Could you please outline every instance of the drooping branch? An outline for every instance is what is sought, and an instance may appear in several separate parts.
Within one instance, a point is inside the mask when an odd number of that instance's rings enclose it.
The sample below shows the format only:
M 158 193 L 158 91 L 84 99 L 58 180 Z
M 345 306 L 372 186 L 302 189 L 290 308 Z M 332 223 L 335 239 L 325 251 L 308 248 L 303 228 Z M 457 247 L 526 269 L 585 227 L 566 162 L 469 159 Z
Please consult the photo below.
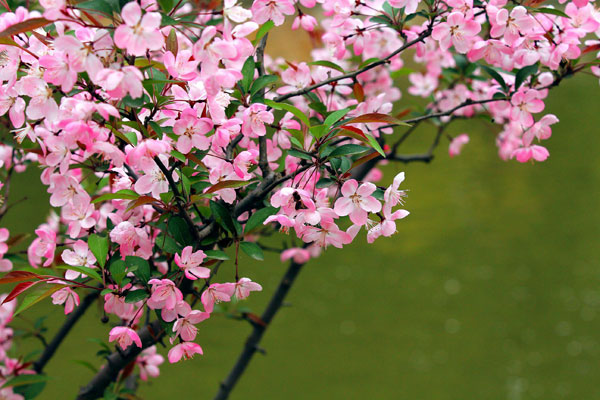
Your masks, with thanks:
M 134 345 L 130 346 L 125 350 L 114 352 L 106 358 L 107 362 L 102 368 L 86 386 L 81 389 L 76 400 L 92 400 L 97 399 L 103 396 L 105 388 L 112 382 L 116 380 L 121 370 L 131 363 L 135 361 L 136 357 L 145 349 L 152 346 L 162 339 L 166 332 L 161 327 L 160 321 L 157 320 L 139 330 L 138 333 L 142 343 L 142 349 Z
M 274 102 L 281 102 L 290 98 L 306 94 L 320 87 L 342 80 L 355 78 L 359 75 L 376 67 L 388 63 L 393 58 L 407 49 L 420 42 L 432 34 L 432 26 L 429 26 L 428 29 L 424 30 L 417 38 L 404 44 L 386 57 L 369 64 L 357 70 L 341 75 L 332 77 L 323 81 L 316 83 L 305 88 L 282 95 L 274 98 Z
M 44 351 L 37 361 L 35 361 L 33 366 L 35 371 L 41 374 L 45 366 L 53 356 L 68 334 L 79 320 L 85 313 L 89 307 L 97 298 L 99 294 L 99 291 L 95 290 L 85 296 L 78 307 L 72 312 L 71 312 L 50 343 L 46 347 Z
M 300 264 L 292 261 L 286 272 L 280 282 L 267 307 L 261 317 L 261 323 L 253 323 L 253 329 L 245 344 L 243 349 L 236 363 L 225 380 L 221 383 L 219 391 L 213 400 L 222 400 L 227 399 L 230 393 L 247 367 L 257 349 L 260 342 L 266 330 L 279 309 L 282 305 L 284 300 L 301 270 L 304 264 Z

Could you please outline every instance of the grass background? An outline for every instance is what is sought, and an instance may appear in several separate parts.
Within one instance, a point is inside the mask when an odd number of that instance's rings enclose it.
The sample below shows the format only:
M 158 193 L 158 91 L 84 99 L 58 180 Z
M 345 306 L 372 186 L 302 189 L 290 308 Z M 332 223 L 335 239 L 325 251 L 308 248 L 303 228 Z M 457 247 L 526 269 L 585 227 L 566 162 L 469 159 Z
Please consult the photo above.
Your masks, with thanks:
M 363 236 L 342 251 L 332 249 L 305 267 L 288 299 L 292 306 L 281 309 L 263 341 L 267 356 L 257 354 L 231 399 L 347 399 L 351 398 L 456 400 L 463 399 L 599 399 L 600 345 L 598 341 L 600 302 L 599 234 L 600 166 L 598 161 L 600 113 L 597 79 L 584 75 L 567 81 L 551 93 L 546 111 L 557 114 L 561 120 L 547 144 L 552 157 L 536 165 L 502 161 L 497 157 L 494 139 L 497 130 L 477 121 L 456 123 L 448 130 L 452 134 L 467 132 L 472 139 L 458 159 L 448 159 L 445 142 L 438 150 L 433 164 L 385 165 L 386 183 L 400 170 L 406 171 L 410 216 L 398 224 L 399 233 L 367 246 Z M 215 317 L 201 325 L 198 339 L 206 355 L 175 365 L 163 365 L 161 377 L 141 386 L 139 394 L 144 399 L 184 398 L 210 399 L 234 362 L 250 329 L 246 323 Z M 46 369 L 52 378 L 40 399 L 70 399 L 93 374 L 72 360 L 87 360 L 99 365 L 96 345 L 86 341 L 88 337 L 106 338 L 110 327 L 99 323 L 100 311 L 94 307 L 74 330 Z M 30 200 L 15 207 L 2 223 L 14 232 L 31 232 L 46 217 L 47 197 L 33 169 L 14 181 L 12 200 L 27 196 Z M 241 271 L 264 285 L 264 292 L 252 295 L 247 305 L 260 314 L 285 268 L 273 254 L 264 263 L 242 259 Z M 46 302 L 25 314 L 29 320 L 47 314 L 51 333 L 63 322 L 60 310 Z M 426 150 L 435 132 L 423 128 L 406 143 L 406 152 Z M 295 54 L 308 43 L 279 41 L 275 51 L 282 55 Z M 20 344 L 16 351 L 23 354 L 39 346 L 33 338 Z M 234 266 L 225 264 L 219 274 L 226 280 Z

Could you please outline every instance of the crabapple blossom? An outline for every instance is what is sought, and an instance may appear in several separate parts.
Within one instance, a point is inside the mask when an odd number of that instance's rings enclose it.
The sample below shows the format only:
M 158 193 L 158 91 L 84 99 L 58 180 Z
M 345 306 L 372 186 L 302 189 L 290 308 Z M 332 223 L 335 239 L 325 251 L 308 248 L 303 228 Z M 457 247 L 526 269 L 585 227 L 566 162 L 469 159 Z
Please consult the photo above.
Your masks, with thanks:
M 109 334 L 109 342 L 117 341 L 118 346 L 125 350 L 131 345 L 134 344 L 138 347 L 142 348 L 142 343 L 140 338 L 136 331 L 128 327 L 121 326 L 117 326 L 112 329 Z
M 191 246 L 187 246 L 182 250 L 181 255 L 175 253 L 174 261 L 182 270 L 183 268 L 186 278 L 192 280 L 201 279 L 205 279 L 209 277 L 211 273 L 210 269 L 200 266 L 207 255 L 201 250 L 194 252 Z
M 350 179 L 343 184 L 341 190 L 342 197 L 335 202 L 334 209 L 335 213 L 340 216 L 345 216 L 349 215 L 352 222 L 358 225 L 364 225 L 367 221 L 368 213 L 378 213 L 381 209 L 381 203 L 371 195 L 377 189 L 375 185 L 369 182 L 359 185 L 356 180 Z
M 280 259 L 296 269 L 331 246 L 342 248 L 365 238 L 368 244 L 402 230 L 400 220 L 410 214 L 403 208 L 407 190 L 402 185 L 406 174 L 395 171 L 390 186 L 380 186 L 396 161 L 428 162 L 446 145 L 451 158 L 459 154 L 473 132 L 458 133 L 449 125 L 457 119 L 485 120 L 501 160 L 544 161 L 550 156 L 543 141 L 551 139 L 558 116 L 541 114 L 553 89 L 573 75 L 589 71 L 599 77 L 600 21 L 595 1 L 579 0 L 542 7 L 497 0 L 482 3 L 469 0 L 422 1 L 277 0 L 182 2 L 129 1 L 84 3 L 46 0 L 23 7 L 15 0 L 0 15 L 4 41 L 0 48 L 0 114 L 8 131 L 0 147 L 0 219 L 18 202 L 10 197 L 10 181 L 25 171 L 37 171 L 54 209 L 47 221 L 36 228 L 24 261 L 13 246 L 26 235 L 0 228 L 0 271 L 19 287 L 12 295 L 43 293 L 71 314 L 83 294 L 81 311 L 70 315 L 75 322 L 94 298 L 100 299 L 104 322 L 111 321 L 110 340 L 122 347 L 98 373 L 130 379 L 134 367 L 142 380 L 158 376 L 163 359 L 152 345 L 171 342 L 168 358 L 171 363 L 201 354 L 196 325 L 217 313 L 243 320 L 249 315 L 238 300 L 217 308 L 216 303 L 244 299 L 263 286 L 252 277 L 268 236 L 283 235 Z M 313 48 L 303 61 L 269 55 L 269 28 L 285 24 L 307 31 Z M 18 308 L 16 299 L 0 305 L 0 384 L 26 371 L 22 358 L 9 358 L 13 339 L 18 340 L 9 324 Z M 405 140 L 426 125 L 439 130 L 424 151 L 406 152 Z M 135 360 L 120 357 L 124 349 L 139 352 Z M 92 380 L 92 393 L 108 393 L 106 388 Z M 3 387 L 0 396 L 17 398 L 11 387 Z M 85 386 L 80 398 L 91 398 Z M 200 301 L 204 311 L 193 310 Z M 255 259 L 249 263 L 241 251 Z

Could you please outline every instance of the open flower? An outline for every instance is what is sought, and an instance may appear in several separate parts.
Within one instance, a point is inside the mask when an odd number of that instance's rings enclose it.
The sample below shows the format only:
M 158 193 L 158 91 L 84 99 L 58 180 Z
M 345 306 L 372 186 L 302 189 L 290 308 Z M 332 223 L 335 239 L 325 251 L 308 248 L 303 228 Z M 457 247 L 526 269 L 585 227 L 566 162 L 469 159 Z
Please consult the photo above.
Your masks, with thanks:
M 183 358 L 185 360 L 192 358 L 196 354 L 202 355 L 203 351 L 200 345 L 192 342 L 183 342 L 173 347 L 168 353 L 168 358 L 170 363 L 175 363 L 179 361 Z
M 129 54 L 136 56 L 141 56 L 145 55 L 147 50 L 158 50 L 162 48 L 164 44 L 164 37 L 159 30 L 161 21 L 161 17 L 160 13 L 154 12 L 146 13 L 142 18 L 142 10 L 137 2 L 129 2 L 123 8 L 121 14 L 124 24 L 119 25 L 115 31 L 114 39 L 116 44 L 119 48 L 126 49 Z
M 192 253 L 193 250 L 191 246 L 187 246 L 182 250 L 181 255 L 175 253 L 174 262 L 184 271 L 186 278 L 192 280 L 201 279 L 199 278 L 205 279 L 210 277 L 211 271 L 209 268 L 201 267 L 200 266 L 207 255 L 201 250 Z
M 362 225 L 366 224 L 369 212 L 379 212 L 381 209 L 381 203 L 371 195 L 378 188 L 372 183 L 368 182 L 364 183 L 359 186 L 357 180 L 351 179 L 344 183 L 341 189 L 342 197 L 337 200 L 334 206 L 335 213 L 340 216 L 345 216 L 349 215 L 352 222 L 358 225 Z
M 142 348 L 142 343 L 140 338 L 136 331 L 128 327 L 119 326 L 112 329 L 109 334 L 109 342 L 117 341 L 118 345 L 124 350 L 127 349 L 133 342 L 138 347 Z

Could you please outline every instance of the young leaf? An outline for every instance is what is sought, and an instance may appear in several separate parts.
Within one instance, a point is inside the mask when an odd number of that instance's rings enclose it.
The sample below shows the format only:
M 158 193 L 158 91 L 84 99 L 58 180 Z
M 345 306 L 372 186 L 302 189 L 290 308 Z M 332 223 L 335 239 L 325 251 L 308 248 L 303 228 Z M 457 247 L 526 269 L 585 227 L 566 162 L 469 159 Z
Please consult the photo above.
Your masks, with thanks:
M 317 61 L 309 62 L 306 64 L 311 65 L 317 65 L 334 69 L 342 73 L 345 73 L 345 70 L 340 66 L 330 61 L 323 60 L 319 60 Z
M 224 180 L 212 186 L 207 190 L 206 190 L 205 194 L 212 193 L 222 189 L 229 188 L 239 188 L 247 185 L 253 182 L 252 181 L 232 180 Z
M 398 125 L 407 126 L 411 126 L 408 124 L 395 117 L 386 114 L 376 113 L 368 113 L 344 122 L 346 124 L 363 123 L 384 123 Z
M 110 200 L 119 199 L 134 200 L 141 196 L 134 191 L 128 189 L 124 189 L 118 191 L 114 193 L 107 193 L 97 197 L 91 202 L 94 204 L 105 201 Z
M 252 83 L 250 91 L 251 96 L 253 96 L 265 87 L 278 81 L 278 77 L 274 75 L 264 75 L 259 77 Z
M 149 293 L 145 290 L 141 289 L 137 290 L 129 291 L 125 297 L 125 302 L 128 303 L 136 303 L 145 299 L 149 297 Z
M 88 245 L 92 253 L 101 267 L 104 268 L 106 261 L 108 253 L 109 247 L 109 242 L 107 237 L 100 236 L 96 234 L 91 234 L 88 239 Z
M 335 111 L 328 115 L 326 119 L 324 120 L 323 124 L 329 127 L 336 123 L 337 122 L 347 114 L 350 110 L 350 108 L 346 108 L 339 110 Z
M 14 35 L 31 31 L 44 27 L 52 22 L 44 18 L 31 18 L 24 21 L 15 24 L 10 26 L 4 30 L 0 32 L 0 38 L 10 37 Z
M 506 83 L 502 77 L 497 71 L 492 68 L 485 65 L 481 65 L 481 66 L 492 78 L 498 82 L 505 92 L 509 91 L 508 90 L 508 87 Z
M 31 282 L 22 282 L 17 284 L 13 289 L 6 297 L 0 305 L 9 302 L 14 299 L 27 290 L 36 284 L 40 282 L 41 281 L 35 281 Z
M 533 65 L 527 66 L 522 68 L 516 73 L 514 86 L 516 91 L 526 79 L 531 75 L 537 73 L 538 69 L 537 63 Z
M 270 216 L 275 214 L 278 210 L 273 207 L 269 206 L 264 208 L 263 208 L 256 211 L 252 214 L 246 223 L 244 229 L 244 233 L 248 234 L 247 233 L 260 226 L 262 226 L 264 221 Z
M 51 284 L 50 287 L 45 290 L 37 290 L 27 294 L 23 297 L 13 315 L 13 317 L 17 315 L 48 297 L 57 291 L 67 286 L 66 285 Z
M 30 272 L 26 271 L 12 271 L 0 278 L 0 284 L 9 283 L 21 282 L 26 281 L 37 279 L 43 279 L 40 275 Z
M 120 259 L 118 259 L 114 261 L 109 265 L 109 270 L 111 275 L 113 279 L 117 284 L 119 286 L 121 286 L 121 283 L 126 275 L 126 266 L 124 261 Z
M 143 258 L 135 256 L 127 256 L 125 260 L 125 264 L 130 271 L 139 279 L 144 283 L 147 283 L 151 277 L 150 266 L 147 260 L 144 260 Z
M 269 20 L 264 24 L 260 27 L 256 34 L 255 38 L 252 42 L 255 47 L 261 39 L 275 26 L 273 21 Z
M 307 126 L 310 127 L 310 122 L 307 116 L 301 111 L 297 108 L 289 104 L 285 103 L 278 103 L 271 100 L 265 100 L 265 104 L 274 109 L 281 110 L 289 111 L 293 114 Z
M 206 250 L 205 253 L 207 257 L 207 258 L 211 259 L 222 260 L 229 260 L 229 256 L 224 252 L 219 250 Z
M 72 270 L 83 274 L 101 283 L 103 283 L 102 277 L 98 274 L 98 272 L 91 268 L 83 266 L 78 266 L 63 265 L 55 267 L 58 269 L 71 270 Z
M 370 148 L 364 146 L 353 144 L 347 144 L 335 148 L 329 155 L 329 158 L 333 158 L 343 156 L 358 154 L 362 153 L 369 150 Z
M 262 250 L 256 243 L 252 242 L 241 242 L 240 247 L 244 253 L 257 260 L 262 261 L 264 260 L 264 255 Z
M 255 61 L 253 56 L 249 56 L 243 65 L 241 72 L 242 72 L 243 77 L 241 81 L 241 86 L 244 92 L 248 92 L 249 89 L 254 77 L 255 65 Z

